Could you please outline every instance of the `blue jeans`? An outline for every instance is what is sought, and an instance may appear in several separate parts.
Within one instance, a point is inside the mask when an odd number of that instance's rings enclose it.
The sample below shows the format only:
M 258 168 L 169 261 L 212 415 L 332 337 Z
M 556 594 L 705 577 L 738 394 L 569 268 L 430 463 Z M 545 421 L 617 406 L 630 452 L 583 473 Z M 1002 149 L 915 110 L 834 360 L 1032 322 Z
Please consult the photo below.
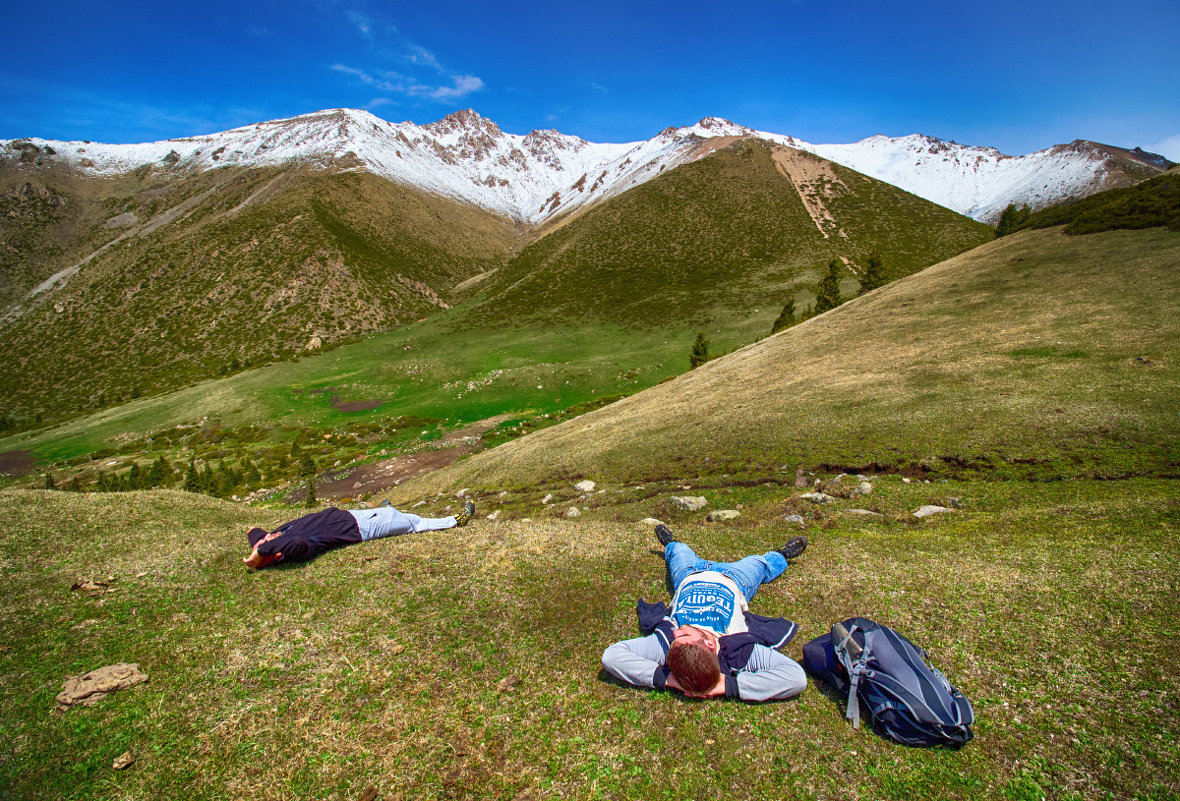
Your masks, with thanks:
M 788 566 L 786 558 L 779 551 L 772 551 L 760 556 L 748 556 L 734 563 L 716 562 L 698 558 L 694 551 L 684 543 L 672 542 L 666 546 L 665 557 L 671 576 L 673 587 L 677 589 L 690 574 L 708 570 L 723 574 L 739 585 L 748 602 L 753 600 L 758 588 L 780 576 Z

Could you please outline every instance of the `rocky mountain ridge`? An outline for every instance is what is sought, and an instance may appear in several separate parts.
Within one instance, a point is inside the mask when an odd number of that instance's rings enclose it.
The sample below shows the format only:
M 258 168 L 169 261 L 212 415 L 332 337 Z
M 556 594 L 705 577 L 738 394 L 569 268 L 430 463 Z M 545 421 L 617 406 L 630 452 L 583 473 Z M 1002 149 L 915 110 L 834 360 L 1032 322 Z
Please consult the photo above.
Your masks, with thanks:
M 856 143 L 814 145 L 787 135 L 759 131 L 711 116 L 691 126 L 667 128 L 649 140 L 629 143 L 594 143 L 553 130 L 534 131 L 522 136 L 508 133 L 470 108 L 426 125 L 387 122 L 362 109 L 332 109 L 295 117 L 263 122 L 211 135 L 140 144 L 109 144 L 53 141 L 34 138 L 0 141 L 0 158 L 31 165 L 62 164 L 92 175 L 113 175 L 140 170 L 191 172 L 226 166 L 259 167 L 296 162 L 333 170 L 365 170 L 399 183 L 478 206 L 520 222 L 537 225 L 617 195 L 676 166 L 693 161 L 738 138 L 753 137 L 808 151 L 984 222 L 994 222 L 1007 203 L 1027 203 L 1035 209 L 1153 176 L 1170 163 L 1158 156 L 1080 140 L 1018 157 L 1007 156 L 993 148 L 968 146 L 923 135 L 900 137 L 873 136 Z

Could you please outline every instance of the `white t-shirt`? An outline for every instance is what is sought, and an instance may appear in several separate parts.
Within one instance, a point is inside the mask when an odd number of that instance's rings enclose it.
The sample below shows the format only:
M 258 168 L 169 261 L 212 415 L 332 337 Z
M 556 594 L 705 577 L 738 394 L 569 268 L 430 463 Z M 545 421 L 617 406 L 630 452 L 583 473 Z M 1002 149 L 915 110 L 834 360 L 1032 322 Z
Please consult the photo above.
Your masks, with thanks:
M 733 580 L 722 574 L 714 571 L 704 571 L 692 574 L 681 583 L 673 599 L 671 617 L 678 627 L 688 625 L 710 630 L 719 636 L 748 631 L 744 614 L 749 605 L 740 588 Z

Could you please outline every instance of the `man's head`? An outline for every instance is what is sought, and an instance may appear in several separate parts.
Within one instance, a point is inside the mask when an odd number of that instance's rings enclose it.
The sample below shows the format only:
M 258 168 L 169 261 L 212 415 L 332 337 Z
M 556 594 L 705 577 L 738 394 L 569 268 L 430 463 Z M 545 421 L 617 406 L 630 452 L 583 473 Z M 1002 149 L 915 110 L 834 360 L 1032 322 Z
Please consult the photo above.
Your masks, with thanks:
M 674 637 L 667 655 L 667 664 L 672 674 L 683 689 L 687 692 L 695 694 L 708 692 L 716 686 L 721 676 L 717 654 L 718 646 L 716 637 L 710 633 L 691 626 L 683 626 L 673 631 Z

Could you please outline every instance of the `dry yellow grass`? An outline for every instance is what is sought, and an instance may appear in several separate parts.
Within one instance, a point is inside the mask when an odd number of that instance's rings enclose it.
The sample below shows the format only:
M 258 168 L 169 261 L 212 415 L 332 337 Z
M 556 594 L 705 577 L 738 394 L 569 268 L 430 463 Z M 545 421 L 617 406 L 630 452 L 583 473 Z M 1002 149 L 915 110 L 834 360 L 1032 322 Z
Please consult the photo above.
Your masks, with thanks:
M 579 476 L 605 481 L 642 480 L 668 475 L 769 470 L 775 466 L 831 464 L 935 468 L 952 459 L 994 466 L 1049 463 L 1045 477 L 1079 474 L 1114 475 L 1175 469 L 1178 427 L 1175 398 L 1180 396 L 1177 344 L 1180 331 L 1180 236 L 1159 230 L 1070 237 L 1052 229 L 1005 238 L 939 264 L 665 383 L 579 418 L 507 444 L 401 489 L 395 497 L 445 488 L 520 486 Z

